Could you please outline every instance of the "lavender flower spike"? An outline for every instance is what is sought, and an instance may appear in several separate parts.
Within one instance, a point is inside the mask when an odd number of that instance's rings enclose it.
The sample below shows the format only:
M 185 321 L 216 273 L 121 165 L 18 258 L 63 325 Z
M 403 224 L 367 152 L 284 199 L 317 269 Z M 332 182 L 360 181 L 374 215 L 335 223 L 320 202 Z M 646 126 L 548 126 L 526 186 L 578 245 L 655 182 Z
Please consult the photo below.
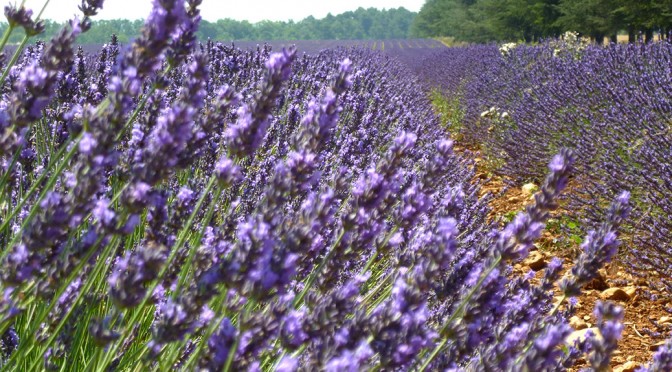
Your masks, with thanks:
M 581 246 L 583 251 L 579 257 L 577 262 L 571 271 L 571 277 L 563 279 L 560 284 L 560 288 L 566 297 L 570 297 L 579 296 L 582 285 L 595 278 L 598 269 L 612 260 L 618 250 L 619 243 L 616 231 L 620 225 L 627 217 L 630 211 L 629 200 L 630 194 L 627 192 L 622 192 L 612 204 L 608 212 L 606 221 L 601 224 L 597 231 L 590 231 Z
M 672 340 L 668 339 L 666 343 L 654 354 L 652 363 L 647 367 L 638 368 L 638 372 L 653 372 L 668 371 L 672 370 Z
M 291 71 L 290 66 L 295 57 L 296 49 L 283 50 L 282 52 L 272 54 L 265 65 L 267 69 L 264 80 L 260 88 L 260 92 L 255 97 L 252 103 L 239 109 L 237 122 L 229 127 L 225 134 L 230 154 L 238 158 L 249 156 L 259 147 L 266 134 L 269 123 L 269 117 L 281 90 L 282 83 L 289 78 Z
M 572 170 L 575 156 L 571 150 L 563 149 L 559 154 L 554 156 L 549 165 L 550 172 L 541 188 L 540 192 L 534 195 L 535 203 L 527 207 L 525 212 L 521 212 L 505 228 L 500 234 L 494 250 L 505 259 L 517 259 L 527 256 L 528 251 L 539 237 L 544 227 L 544 222 L 548 219 L 549 211 L 554 210 L 557 206 L 554 200 L 567 185 L 569 175 Z
M 604 302 L 598 302 L 595 307 L 594 314 L 598 321 L 598 326 L 602 338 L 594 337 L 591 340 L 593 351 L 588 358 L 594 370 L 600 372 L 605 372 L 610 370 L 609 365 L 612 353 L 616 350 L 618 341 L 620 339 L 623 328 L 622 320 L 624 315 L 623 308 L 612 303 Z
M 4 7 L 4 14 L 11 28 L 19 26 L 23 28 L 25 32 L 28 36 L 33 36 L 38 35 L 44 32 L 45 26 L 43 21 L 36 22 L 32 19 L 33 11 L 22 6 L 18 8 L 9 5 Z

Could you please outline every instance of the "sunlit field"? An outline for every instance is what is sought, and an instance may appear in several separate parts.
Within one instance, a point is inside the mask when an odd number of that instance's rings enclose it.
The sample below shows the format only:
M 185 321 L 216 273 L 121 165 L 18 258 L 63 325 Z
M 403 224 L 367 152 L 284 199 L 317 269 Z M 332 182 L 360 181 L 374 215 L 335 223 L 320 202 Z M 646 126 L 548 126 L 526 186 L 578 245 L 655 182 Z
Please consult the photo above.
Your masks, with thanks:
M 124 371 L 166 370 L 205 371 L 499 371 L 624 370 L 664 371 L 672 369 L 669 308 L 672 271 L 672 151 L 672 45 L 668 42 L 597 45 L 572 34 L 531 44 L 461 44 L 450 38 L 362 40 L 229 42 L 197 39 L 200 0 L 156 0 L 138 38 L 123 44 L 113 35 L 105 45 L 80 45 L 77 39 L 87 32 L 103 1 L 85 0 L 78 16 L 47 42 L 33 42 L 44 26 L 24 7 L 7 6 L 8 29 L 1 42 L 0 159 L 0 366 L 1 370 Z M 8 45 L 9 35 L 22 29 L 27 36 L 17 45 Z

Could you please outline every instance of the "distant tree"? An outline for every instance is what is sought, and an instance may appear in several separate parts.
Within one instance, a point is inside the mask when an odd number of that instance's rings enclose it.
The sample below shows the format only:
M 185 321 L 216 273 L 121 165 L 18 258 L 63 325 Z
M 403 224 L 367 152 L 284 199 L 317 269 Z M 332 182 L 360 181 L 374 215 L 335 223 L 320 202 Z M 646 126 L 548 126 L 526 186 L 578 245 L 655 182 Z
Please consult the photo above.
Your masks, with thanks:
M 642 0 L 638 1 L 618 0 L 615 3 L 614 16 L 618 21 L 621 27 L 627 30 L 631 42 L 635 41 L 638 31 L 644 32 L 646 42 L 652 40 L 653 34 L 655 30 L 659 30 L 662 34 L 666 34 L 670 28 L 670 16 L 672 13 L 672 1 L 664 1 Z
M 589 36 L 600 43 L 606 35 L 615 34 L 618 30 L 617 19 L 614 14 L 618 0 L 562 0 L 559 5 L 560 15 L 557 24 L 564 29 L 578 32 Z
M 203 20 L 197 34 L 200 39 L 204 41 L 208 39 L 225 41 L 242 40 L 303 40 L 326 39 L 381 39 L 404 38 L 410 36 L 410 29 L 416 14 L 403 8 L 384 10 L 380 10 L 373 8 L 365 9 L 360 7 L 355 11 L 351 11 L 336 15 L 328 14 L 324 19 L 316 19 L 311 16 L 297 22 L 291 21 L 263 21 L 253 24 L 247 21 L 240 21 L 229 19 L 221 19 L 215 22 L 210 22 Z M 82 43 L 100 44 L 108 42 L 110 35 L 117 34 L 121 43 L 126 43 L 138 36 L 143 23 L 142 19 L 134 21 L 120 19 L 116 20 L 99 20 L 93 21 L 93 26 L 90 31 L 82 35 L 78 41 Z M 63 25 L 52 21 L 46 21 L 46 32 L 39 37 L 46 40 L 56 33 Z M 9 43 L 19 43 L 23 37 L 22 32 L 15 32 L 10 39 Z M 0 33 L 5 31 L 7 23 L 0 23 Z
M 481 17 L 486 20 L 485 24 L 488 31 L 488 36 L 496 40 L 523 40 L 527 42 L 537 41 L 542 38 L 559 35 L 560 31 L 555 23 L 559 15 L 558 6 L 559 0 L 552 1 L 546 0 L 482 0 L 478 2 Z
M 523 40 L 529 42 L 560 35 L 563 31 L 576 31 L 593 38 L 601 42 L 606 35 L 615 40 L 618 32 L 628 31 L 632 42 L 640 31 L 648 42 L 656 31 L 665 36 L 672 31 L 672 0 L 427 0 L 416 17 L 410 29 L 414 37 L 451 36 L 464 41 L 475 42 Z

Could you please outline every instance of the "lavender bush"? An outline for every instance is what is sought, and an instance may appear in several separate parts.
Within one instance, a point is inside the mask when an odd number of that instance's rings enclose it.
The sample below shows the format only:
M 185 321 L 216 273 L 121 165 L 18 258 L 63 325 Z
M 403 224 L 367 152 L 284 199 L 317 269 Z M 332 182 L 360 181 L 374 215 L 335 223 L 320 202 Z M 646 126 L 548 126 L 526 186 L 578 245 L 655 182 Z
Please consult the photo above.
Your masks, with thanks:
M 511 264 L 526 258 L 584 153 L 559 148 L 548 165 L 547 176 L 533 204 L 500 230 L 488 219 L 490 195 L 480 198 L 471 154 L 454 154 L 454 143 L 424 95 L 425 84 L 397 60 L 371 50 L 335 48 L 308 57 L 291 48 L 273 52 L 265 45 L 249 51 L 218 43 L 198 44 L 194 36 L 200 20 L 199 0 L 156 0 L 140 37 L 130 46 L 120 46 L 115 39 L 92 56 L 75 47 L 77 34 L 85 32 L 103 1 L 85 0 L 80 7 L 83 13 L 49 43 L 19 48 L 4 68 L 0 120 L 2 132 L 0 299 L 0 362 L 5 369 L 130 370 L 426 370 L 463 368 L 517 370 L 566 369 L 587 353 L 595 369 L 606 364 L 617 342 L 622 309 L 606 303 L 597 307 L 604 342 L 591 338 L 579 344 L 566 345 L 572 301 L 595 270 L 615 256 L 617 229 L 629 213 L 629 193 L 618 196 L 599 227 L 587 235 L 583 254 L 566 279 L 559 282 L 561 262 L 553 259 L 540 283 L 512 274 Z M 39 31 L 39 25 L 24 8 L 7 8 L 11 25 Z M 553 289 L 564 288 L 565 300 L 553 304 Z

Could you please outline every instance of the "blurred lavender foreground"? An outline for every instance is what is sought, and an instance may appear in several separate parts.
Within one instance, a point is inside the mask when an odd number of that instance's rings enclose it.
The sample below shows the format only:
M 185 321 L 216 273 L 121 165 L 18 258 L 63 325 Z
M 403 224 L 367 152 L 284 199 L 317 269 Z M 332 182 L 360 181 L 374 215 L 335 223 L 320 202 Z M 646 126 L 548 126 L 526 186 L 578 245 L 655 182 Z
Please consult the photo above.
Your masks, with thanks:
M 75 48 L 78 34 L 86 32 L 103 1 L 83 0 L 81 18 L 73 21 L 49 43 L 28 46 L 29 38 L 42 31 L 39 21 L 26 8 L 6 7 L 10 33 L 21 26 L 28 34 L 13 56 L 2 59 L 0 118 L 0 247 L 0 366 L 7 370 L 331 370 L 565 370 L 584 357 L 595 370 L 604 371 L 620 335 L 621 307 L 601 302 L 596 309 L 601 334 L 568 345 L 568 318 L 574 311 L 571 300 L 595 271 L 613 257 L 618 246 L 618 228 L 630 212 L 629 193 L 618 194 L 596 229 L 587 234 L 581 258 L 558 286 L 561 262 L 552 260 L 539 283 L 512 274 L 510 264 L 527 257 L 583 153 L 562 149 L 546 159 L 545 180 L 533 203 L 500 230 L 487 220 L 489 195 L 480 199 L 471 154 L 455 155 L 452 140 L 425 95 L 426 85 L 396 59 L 363 48 L 333 48 L 307 57 L 290 48 L 272 53 L 269 47 L 243 50 L 212 42 L 197 44 L 200 0 L 155 0 L 141 37 L 124 49 L 113 39 L 94 55 Z M 667 363 L 666 347 L 657 355 L 652 368 Z M 553 290 L 563 289 L 563 302 L 553 303 Z

